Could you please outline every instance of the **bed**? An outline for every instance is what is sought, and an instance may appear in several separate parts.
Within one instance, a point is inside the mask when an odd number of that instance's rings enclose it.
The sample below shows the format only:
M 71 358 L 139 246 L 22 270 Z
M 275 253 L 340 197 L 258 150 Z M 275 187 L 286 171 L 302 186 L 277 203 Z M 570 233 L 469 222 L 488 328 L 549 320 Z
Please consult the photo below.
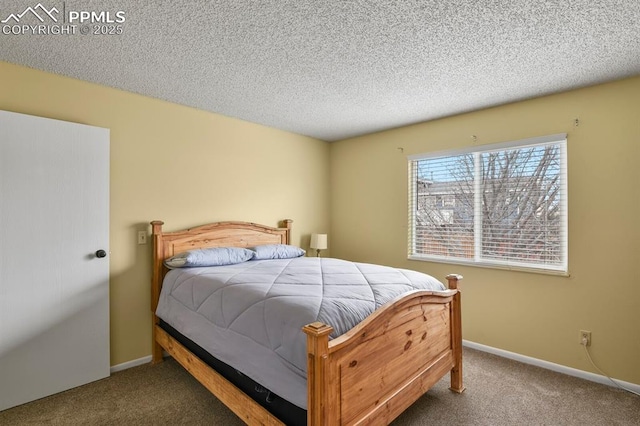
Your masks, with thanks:
M 304 415 L 307 425 L 388 424 L 444 376 L 450 374 L 450 390 L 460 393 L 464 390 L 462 379 L 462 353 L 459 275 L 448 275 L 447 280 L 448 288 L 439 290 L 413 290 L 396 296 L 344 333 L 337 335 L 330 323 L 315 321 L 302 326 L 303 341 L 292 340 L 296 346 L 293 351 L 301 351 L 304 368 Z M 246 248 L 267 245 L 289 245 L 292 220 L 284 220 L 279 228 L 246 222 L 217 222 L 179 231 L 163 232 L 163 221 L 152 221 L 153 259 L 151 306 L 153 314 L 153 338 L 152 363 L 161 362 L 165 351 L 247 424 L 282 425 L 290 422 L 264 404 L 252 399 L 242 385 L 234 382 L 212 362 L 207 351 L 186 337 L 192 331 L 189 325 L 168 325 L 157 315 L 163 284 L 173 273 L 165 264 L 166 260 L 189 250 L 220 247 L 235 247 Z M 306 269 L 322 262 L 326 270 L 340 260 L 305 258 L 300 260 Z M 258 382 L 255 389 L 270 389 L 278 384 L 266 377 L 268 383 Z M 252 261 L 250 267 L 260 267 L 259 263 Z

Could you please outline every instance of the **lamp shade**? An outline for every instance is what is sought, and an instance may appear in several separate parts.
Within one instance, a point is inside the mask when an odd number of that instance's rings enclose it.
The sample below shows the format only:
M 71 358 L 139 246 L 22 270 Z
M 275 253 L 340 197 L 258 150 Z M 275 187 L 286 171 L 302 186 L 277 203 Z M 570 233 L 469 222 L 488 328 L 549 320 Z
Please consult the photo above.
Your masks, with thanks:
M 314 249 L 321 250 L 327 249 L 327 234 L 313 234 L 312 233 L 311 238 L 310 248 Z

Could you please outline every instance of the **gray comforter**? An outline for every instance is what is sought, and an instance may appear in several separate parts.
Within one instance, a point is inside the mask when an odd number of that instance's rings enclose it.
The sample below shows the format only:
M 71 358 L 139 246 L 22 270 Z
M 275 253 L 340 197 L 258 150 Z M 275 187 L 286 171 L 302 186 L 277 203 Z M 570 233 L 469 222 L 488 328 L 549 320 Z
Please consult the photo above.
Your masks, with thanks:
M 227 266 L 176 269 L 169 272 L 165 278 L 157 312 L 158 316 L 222 361 L 232 366 L 294 404 L 306 409 L 306 337 L 300 328 L 317 320 L 330 325 L 335 329 L 332 338 L 345 333 L 386 302 L 401 294 L 415 289 L 444 290 L 444 285 L 431 276 L 413 271 L 328 258 L 301 257 L 292 259 L 251 261 Z

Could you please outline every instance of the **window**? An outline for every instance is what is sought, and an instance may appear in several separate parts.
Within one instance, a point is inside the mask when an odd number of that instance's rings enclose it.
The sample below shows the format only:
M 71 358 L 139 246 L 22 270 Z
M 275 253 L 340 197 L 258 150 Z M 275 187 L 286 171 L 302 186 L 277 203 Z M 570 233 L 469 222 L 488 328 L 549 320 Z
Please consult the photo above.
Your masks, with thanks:
M 567 193 L 566 134 L 561 134 L 446 153 L 409 156 L 409 259 L 468 263 L 476 265 L 561 273 L 567 273 Z

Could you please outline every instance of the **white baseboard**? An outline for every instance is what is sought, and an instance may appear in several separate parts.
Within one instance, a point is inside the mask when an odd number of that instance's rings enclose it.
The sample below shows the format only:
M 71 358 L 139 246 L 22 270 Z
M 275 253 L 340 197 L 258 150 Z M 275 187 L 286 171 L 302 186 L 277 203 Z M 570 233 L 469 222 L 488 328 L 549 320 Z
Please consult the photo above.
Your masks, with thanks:
M 134 360 L 119 364 L 111 367 L 109 372 L 113 373 L 124 370 L 145 364 L 150 363 L 152 359 L 151 355 L 144 357 Z
M 492 347 L 465 340 L 463 340 L 463 346 L 467 347 L 524 363 L 561 373 L 610 386 L 614 386 L 612 382 L 607 377 L 589 372 L 565 366 L 534 358 Z M 621 386 L 635 392 L 640 392 L 640 385 L 616 379 L 613 379 Z
M 536 366 L 553 371 L 584 379 L 590 381 L 607 385 L 614 386 L 607 377 L 589 372 L 561 365 L 496 348 L 465 340 L 463 340 L 463 346 L 489 353 L 505 358 Z M 152 358 L 151 355 L 116 365 L 111 367 L 110 372 L 113 373 L 141 365 L 146 364 L 151 362 Z M 638 393 L 640 393 L 640 385 L 616 379 L 614 379 L 620 386 Z M 168 354 L 164 352 L 165 358 Z

